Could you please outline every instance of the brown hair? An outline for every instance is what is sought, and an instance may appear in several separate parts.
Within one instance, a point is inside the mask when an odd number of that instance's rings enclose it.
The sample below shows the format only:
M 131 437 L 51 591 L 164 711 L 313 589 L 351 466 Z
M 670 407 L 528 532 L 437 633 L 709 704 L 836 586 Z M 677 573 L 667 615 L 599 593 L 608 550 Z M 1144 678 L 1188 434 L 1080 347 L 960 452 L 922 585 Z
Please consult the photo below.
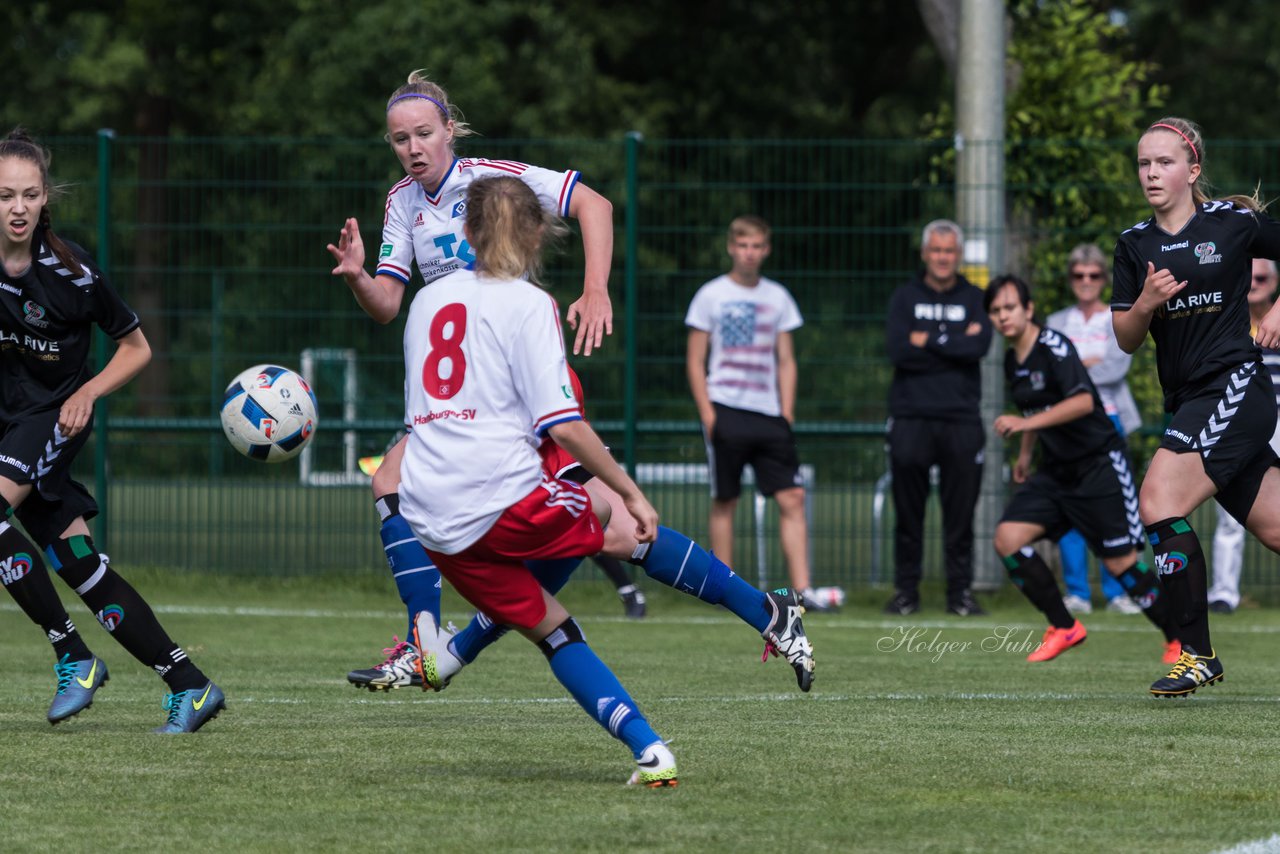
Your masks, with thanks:
M 735 218 L 731 221 L 728 231 L 728 239 L 732 241 L 751 234 L 762 234 L 767 243 L 771 237 L 771 228 L 768 222 L 758 215 L 743 215 Z
M 1142 136 L 1158 131 L 1172 133 L 1180 138 L 1180 143 L 1190 163 L 1201 165 L 1201 172 L 1192 186 L 1193 201 L 1197 207 L 1207 202 L 1215 200 L 1212 193 L 1213 189 L 1205 175 L 1204 167 L 1205 159 L 1205 145 L 1201 129 L 1196 123 L 1181 117 L 1169 116 L 1158 119 L 1149 126 Z M 1259 197 L 1257 188 L 1252 195 L 1235 194 L 1222 197 L 1218 200 L 1230 202 L 1252 211 L 1262 211 L 1265 207 Z
M 561 219 L 543 208 L 533 190 L 521 180 L 508 176 L 494 176 L 477 179 L 469 186 L 466 204 L 466 223 L 469 241 L 476 256 L 476 270 L 492 278 L 507 279 L 526 278 L 535 283 L 541 270 L 541 255 L 543 244 L 568 232 Z
M 447 92 L 438 84 L 430 80 L 425 74 L 425 68 L 412 71 L 408 76 L 406 83 L 397 88 L 388 99 L 387 106 L 388 111 L 396 101 L 406 97 L 419 96 L 432 103 L 439 109 L 445 122 L 453 121 L 453 135 L 455 139 L 474 135 L 475 131 L 464 121 L 460 110 L 450 102 Z
M 17 126 L 0 142 L 0 160 L 12 157 L 28 161 L 39 168 L 42 182 L 47 195 L 46 204 L 42 207 L 38 223 L 43 229 L 43 236 L 50 249 L 63 265 L 79 276 L 83 276 L 85 271 L 75 254 L 70 248 L 52 229 L 49 211 L 49 202 L 63 191 L 62 185 L 51 185 L 49 178 L 49 168 L 52 158 L 51 153 L 32 138 L 24 128 Z M 38 252 L 39 246 L 32 246 L 33 254 Z

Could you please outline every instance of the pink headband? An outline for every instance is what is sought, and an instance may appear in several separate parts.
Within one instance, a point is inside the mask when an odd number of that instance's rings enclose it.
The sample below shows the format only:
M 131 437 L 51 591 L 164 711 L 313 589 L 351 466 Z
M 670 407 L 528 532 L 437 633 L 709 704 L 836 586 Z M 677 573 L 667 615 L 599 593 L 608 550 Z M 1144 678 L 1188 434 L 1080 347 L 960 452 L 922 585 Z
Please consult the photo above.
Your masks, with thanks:
M 1171 125 L 1163 123 L 1157 123 L 1150 126 L 1149 130 L 1157 128 L 1167 129 L 1176 133 L 1183 138 L 1192 151 L 1195 158 L 1196 162 L 1200 162 L 1200 156 L 1195 146 L 1184 132 Z
M 387 106 L 387 112 L 398 102 L 410 98 L 415 98 L 427 100 L 436 105 L 441 111 L 446 122 L 450 120 L 450 114 L 448 108 L 438 100 L 428 95 L 416 93 L 406 93 L 392 99 Z

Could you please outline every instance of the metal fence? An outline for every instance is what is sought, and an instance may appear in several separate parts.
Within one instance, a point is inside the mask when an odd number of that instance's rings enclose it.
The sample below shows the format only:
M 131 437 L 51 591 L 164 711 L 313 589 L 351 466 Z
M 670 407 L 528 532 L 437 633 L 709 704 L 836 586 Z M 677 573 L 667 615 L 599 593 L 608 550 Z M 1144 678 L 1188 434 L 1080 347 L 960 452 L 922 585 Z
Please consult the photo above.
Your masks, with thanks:
M 385 190 L 402 175 L 386 144 L 370 140 L 117 138 L 105 131 L 96 138 L 53 139 L 55 179 L 70 185 L 52 210 L 59 231 L 88 246 L 141 317 L 156 356 L 144 375 L 100 405 L 93 452 L 82 454 L 82 474 L 105 508 L 95 536 L 123 561 L 183 569 L 272 574 L 384 571 L 367 480 L 353 468 L 354 457 L 381 452 L 398 428 L 402 406 L 401 319 L 381 327 L 361 313 L 324 250 L 348 215 L 358 217 L 367 248 L 378 246 Z M 889 293 L 917 267 L 919 228 L 932 217 L 954 215 L 945 144 L 925 141 L 646 141 L 633 137 L 620 140 L 473 140 L 459 153 L 582 170 L 584 182 L 613 200 L 615 210 L 614 335 L 597 355 L 574 361 L 586 387 L 589 417 L 621 459 L 650 472 L 705 462 L 704 449 L 684 375 L 685 311 L 696 287 L 726 269 L 725 227 L 740 212 L 758 212 L 774 224 L 773 251 L 765 272 L 791 289 L 807 321 L 795 338 L 801 376 L 797 424 L 802 459 L 813 467 L 811 536 L 816 582 L 854 586 L 890 577 L 892 508 L 878 515 L 885 471 L 883 430 L 889 370 L 883 351 L 883 314 Z M 227 381 L 245 367 L 268 361 L 299 367 L 308 351 L 322 421 L 307 464 L 262 465 L 237 456 L 221 436 L 216 413 Z M 704 540 L 709 500 L 705 484 L 662 477 L 648 484 L 666 523 Z M 757 555 L 756 513 L 743 501 L 738 527 L 738 564 L 767 566 L 769 583 L 785 579 L 772 513 L 763 517 L 764 555 Z M 1275 186 L 1280 143 L 1219 146 L 1219 155 L 1244 182 Z M 580 292 L 581 250 L 571 238 L 549 262 L 549 285 L 563 307 Z M 1244 583 L 1251 588 L 1275 587 L 1275 559 L 1251 542 Z M 931 504 L 926 574 L 937 578 L 941 560 L 936 507 Z M 1135 181 L 1133 219 L 1116 223 L 1113 235 L 1143 215 Z M 1030 223 L 1017 238 L 1032 245 L 1045 237 Z M 1148 396 L 1147 424 L 1161 422 Z M 1133 370 L 1151 372 L 1149 357 Z

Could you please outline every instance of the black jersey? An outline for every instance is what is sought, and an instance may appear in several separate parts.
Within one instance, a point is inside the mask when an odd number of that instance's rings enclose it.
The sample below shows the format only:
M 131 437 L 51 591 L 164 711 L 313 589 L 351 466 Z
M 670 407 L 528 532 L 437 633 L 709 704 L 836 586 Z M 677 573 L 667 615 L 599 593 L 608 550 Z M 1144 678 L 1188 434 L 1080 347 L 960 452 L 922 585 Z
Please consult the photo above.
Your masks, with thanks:
M 1094 385 L 1070 340 L 1055 330 L 1044 327 L 1024 362 L 1019 363 L 1012 347 L 1006 351 L 1004 369 L 1014 403 L 1027 418 L 1081 392 L 1088 392 L 1093 400 L 1093 410 L 1085 416 L 1056 426 L 1039 429 L 1037 433 L 1041 446 L 1041 465 L 1046 468 L 1072 463 L 1123 446 L 1123 441 L 1106 412 Z
M 886 322 L 887 351 L 894 368 L 889 394 L 889 414 L 896 418 L 913 417 L 978 422 L 981 391 L 981 360 L 990 347 L 992 328 L 983 306 L 983 292 L 959 275 L 951 288 L 941 293 L 930 288 L 919 274 L 894 291 L 890 299 Z M 908 337 L 912 331 L 927 331 L 928 339 L 924 348 L 911 345 Z M 977 335 L 965 335 L 967 326 L 976 321 L 981 328 Z
M 112 338 L 118 340 L 140 326 L 138 317 L 109 284 L 82 248 L 69 243 L 85 271 L 80 275 L 69 269 L 47 247 L 38 228 L 33 238 L 34 262 L 22 275 L 8 276 L 0 266 L 0 422 L 12 422 L 23 414 L 61 404 L 93 375 L 89 362 L 93 323 Z
M 1268 217 L 1224 200 L 1204 203 L 1178 235 L 1170 235 L 1157 226 L 1153 217 L 1123 232 L 1116 245 L 1114 260 L 1112 309 L 1128 310 L 1141 294 L 1150 260 L 1157 270 L 1166 269 L 1187 286 L 1154 314 L 1149 329 L 1157 350 L 1157 366 L 1167 411 L 1174 411 L 1186 391 L 1236 365 L 1261 357 L 1252 339 L 1247 302 L 1253 257 L 1280 258 L 1280 224 Z

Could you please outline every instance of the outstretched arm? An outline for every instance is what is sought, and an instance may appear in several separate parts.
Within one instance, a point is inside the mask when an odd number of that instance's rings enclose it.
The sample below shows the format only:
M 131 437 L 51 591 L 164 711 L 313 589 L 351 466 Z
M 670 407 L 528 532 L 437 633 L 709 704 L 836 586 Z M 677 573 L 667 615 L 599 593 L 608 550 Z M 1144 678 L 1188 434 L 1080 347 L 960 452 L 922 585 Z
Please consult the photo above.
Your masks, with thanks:
M 371 277 L 364 268 L 365 252 L 356 218 L 348 218 L 341 229 L 338 245 L 328 244 L 327 248 L 337 263 L 331 272 L 343 278 L 363 310 L 379 323 L 387 324 L 397 316 L 403 297 L 406 285 L 393 277 L 385 275 Z

